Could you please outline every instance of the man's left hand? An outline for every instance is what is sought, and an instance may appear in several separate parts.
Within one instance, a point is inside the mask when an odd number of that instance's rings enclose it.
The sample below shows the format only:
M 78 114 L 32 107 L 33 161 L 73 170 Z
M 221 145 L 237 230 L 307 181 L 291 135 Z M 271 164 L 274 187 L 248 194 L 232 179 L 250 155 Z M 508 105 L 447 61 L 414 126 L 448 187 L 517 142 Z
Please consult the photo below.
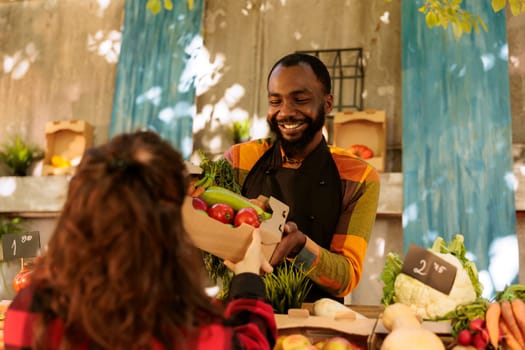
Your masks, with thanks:
M 296 256 L 304 246 L 306 243 L 306 235 L 300 231 L 295 223 L 290 221 L 285 224 L 284 231 L 282 238 L 280 242 L 276 248 L 271 258 L 270 263 L 273 266 L 275 266 L 283 261 L 286 257 L 292 258 Z

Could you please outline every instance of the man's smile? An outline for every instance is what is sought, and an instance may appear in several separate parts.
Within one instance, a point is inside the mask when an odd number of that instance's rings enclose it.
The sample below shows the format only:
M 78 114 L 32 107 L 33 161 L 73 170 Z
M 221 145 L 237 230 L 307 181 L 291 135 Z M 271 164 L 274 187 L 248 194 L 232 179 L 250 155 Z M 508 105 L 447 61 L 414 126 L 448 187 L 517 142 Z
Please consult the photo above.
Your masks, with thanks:
M 296 129 L 307 123 L 305 119 L 298 120 L 296 119 L 291 119 L 293 120 L 288 119 L 286 120 L 277 121 L 278 126 L 285 129 L 290 130 Z

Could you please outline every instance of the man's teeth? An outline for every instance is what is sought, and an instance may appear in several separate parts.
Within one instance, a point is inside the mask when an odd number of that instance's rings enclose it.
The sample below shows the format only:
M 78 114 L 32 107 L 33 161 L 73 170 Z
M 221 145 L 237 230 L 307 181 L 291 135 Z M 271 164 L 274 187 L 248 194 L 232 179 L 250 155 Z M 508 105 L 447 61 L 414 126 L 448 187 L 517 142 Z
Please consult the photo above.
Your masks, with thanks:
M 300 122 L 296 122 L 292 123 L 279 123 L 283 128 L 288 129 L 292 129 L 300 127 L 302 123 Z

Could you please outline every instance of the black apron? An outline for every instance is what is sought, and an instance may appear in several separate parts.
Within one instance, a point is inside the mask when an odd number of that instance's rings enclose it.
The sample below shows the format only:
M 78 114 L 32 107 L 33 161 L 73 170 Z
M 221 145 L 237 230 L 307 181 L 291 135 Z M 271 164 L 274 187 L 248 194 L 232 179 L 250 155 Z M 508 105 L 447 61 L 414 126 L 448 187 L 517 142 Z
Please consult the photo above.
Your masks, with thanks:
M 255 198 L 261 195 L 275 197 L 290 207 L 288 220 L 296 223 L 301 231 L 322 247 L 329 250 L 331 241 L 341 212 L 342 188 L 339 173 L 324 139 L 304 161 L 298 169 L 282 168 L 282 161 L 280 143 L 276 142 L 269 150 L 265 152 L 250 171 L 243 185 L 242 194 L 248 198 Z M 342 298 L 336 298 L 320 288 L 314 283 L 305 301 L 312 302 L 323 297 L 328 297 L 342 302 Z

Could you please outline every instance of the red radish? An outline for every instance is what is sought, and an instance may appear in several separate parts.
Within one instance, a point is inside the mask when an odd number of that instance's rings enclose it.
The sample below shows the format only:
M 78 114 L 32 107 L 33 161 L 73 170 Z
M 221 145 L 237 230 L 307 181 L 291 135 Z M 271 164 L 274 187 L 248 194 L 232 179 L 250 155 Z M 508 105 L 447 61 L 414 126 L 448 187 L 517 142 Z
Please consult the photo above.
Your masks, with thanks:
M 208 210 L 208 206 L 206 202 L 202 199 L 198 197 L 193 197 L 192 200 L 192 205 L 194 209 L 199 210 L 206 211 Z
M 484 320 L 480 318 L 476 318 L 471 321 L 469 326 L 471 331 L 481 331 L 484 327 Z
M 484 337 L 482 333 L 476 333 L 473 337 L 472 341 L 472 345 L 478 350 L 485 350 L 488 345 L 488 338 Z
M 485 341 L 490 342 L 490 338 L 488 330 L 485 328 L 484 328 L 478 333 L 480 333 L 484 340 L 487 340 Z
M 457 336 L 457 340 L 460 345 L 466 346 L 471 345 L 472 341 L 472 337 L 473 339 L 471 332 L 467 329 L 463 329 L 463 330 L 459 332 Z

